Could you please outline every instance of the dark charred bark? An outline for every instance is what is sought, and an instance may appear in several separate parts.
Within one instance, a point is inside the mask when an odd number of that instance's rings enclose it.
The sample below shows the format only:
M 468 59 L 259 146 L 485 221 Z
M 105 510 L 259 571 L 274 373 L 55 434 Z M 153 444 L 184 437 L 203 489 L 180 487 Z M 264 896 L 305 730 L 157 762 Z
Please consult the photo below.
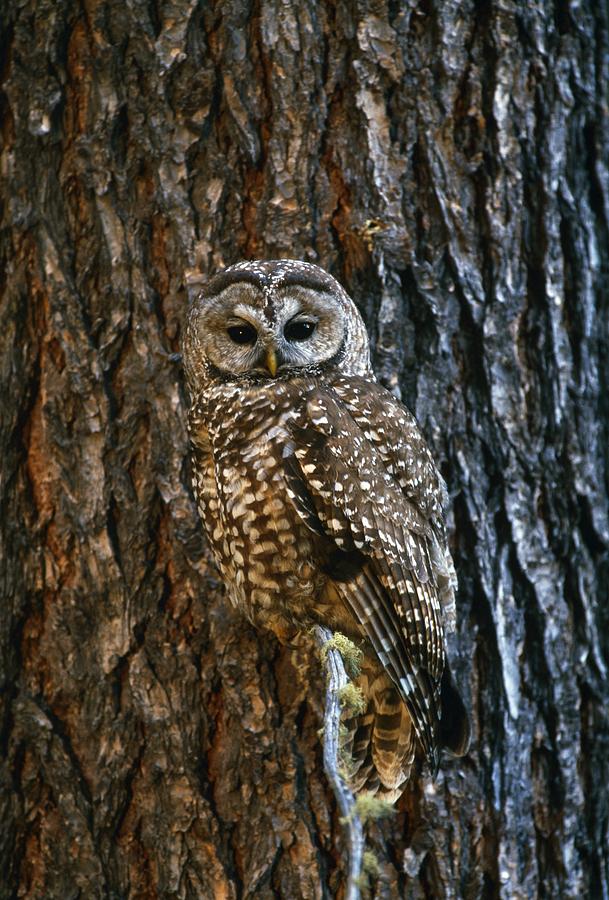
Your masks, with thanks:
M 344 839 L 322 766 L 316 707 L 322 676 L 314 669 L 293 669 L 288 652 L 244 624 L 228 607 L 206 552 L 189 485 L 184 388 L 177 352 L 185 308 L 185 272 L 213 270 L 242 258 L 287 256 L 313 260 L 336 274 L 359 304 L 371 330 L 377 373 L 412 407 L 442 466 L 453 498 L 452 537 L 460 583 L 453 669 L 472 716 L 475 741 L 466 760 L 446 760 L 435 785 L 424 775 L 412 784 L 394 819 L 372 827 L 370 840 L 381 865 L 374 897 L 609 897 L 609 569 L 608 476 L 609 382 L 609 38 L 607 3 L 511 0 L 314 3 L 109 0 L 4 0 L 2 14 L 1 451 L 3 479 L 0 516 L 2 744 L 0 833 L 2 898 L 331 897 L 344 881 Z

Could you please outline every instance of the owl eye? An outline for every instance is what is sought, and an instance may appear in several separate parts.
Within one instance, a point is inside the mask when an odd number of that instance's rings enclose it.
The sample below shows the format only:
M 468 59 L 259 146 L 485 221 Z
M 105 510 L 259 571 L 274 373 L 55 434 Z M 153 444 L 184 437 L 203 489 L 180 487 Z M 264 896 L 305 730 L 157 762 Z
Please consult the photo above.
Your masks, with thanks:
M 233 342 L 239 345 L 254 344 L 257 338 L 257 333 L 255 328 L 248 324 L 229 326 L 226 331 Z
M 303 320 L 298 321 L 292 321 L 287 324 L 284 329 L 284 335 L 287 340 L 291 342 L 296 341 L 303 341 L 309 338 L 315 330 L 316 326 L 315 322 Z

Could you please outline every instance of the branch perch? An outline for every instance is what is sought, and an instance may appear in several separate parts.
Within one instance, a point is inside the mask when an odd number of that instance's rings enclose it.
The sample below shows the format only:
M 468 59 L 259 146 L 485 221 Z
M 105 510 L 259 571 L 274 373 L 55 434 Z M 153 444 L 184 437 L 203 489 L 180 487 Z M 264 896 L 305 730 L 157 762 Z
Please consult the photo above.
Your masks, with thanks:
M 341 714 L 340 692 L 349 682 L 341 654 L 335 646 L 327 646 L 334 637 L 332 631 L 318 625 L 315 629 L 316 640 L 324 652 L 323 657 L 327 675 L 327 681 L 324 716 L 324 746 L 323 751 L 324 769 L 332 787 L 348 837 L 349 847 L 348 876 L 345 900 L 359 900 L 364 846 L 364 838 L 362 821 L 357 813 L 355 798 L 339 771 L 339 757 L 340 745 L 339 734 Z

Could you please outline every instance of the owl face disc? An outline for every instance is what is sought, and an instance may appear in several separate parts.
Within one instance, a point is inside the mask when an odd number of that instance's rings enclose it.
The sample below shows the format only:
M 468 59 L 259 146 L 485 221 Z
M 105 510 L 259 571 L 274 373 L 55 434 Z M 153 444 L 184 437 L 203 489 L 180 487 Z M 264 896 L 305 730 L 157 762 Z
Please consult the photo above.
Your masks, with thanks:
M 235 265 L 215 276 L 196 298 L 192 308 L 185 338 L 185 366 L 190 383 L 203 376 L 202 367 L 207 366 L 206 380 L 212 378 L 215 372 L 226 380 L 244 376 L 258 380 L 270 377 L 289 377 L 300 369 L 319 372 L 335 367 L 342 371 L 369 369 L 368 339 L 363 322 L 354 304 L 335 280 L 317 266 L 286 260 Z

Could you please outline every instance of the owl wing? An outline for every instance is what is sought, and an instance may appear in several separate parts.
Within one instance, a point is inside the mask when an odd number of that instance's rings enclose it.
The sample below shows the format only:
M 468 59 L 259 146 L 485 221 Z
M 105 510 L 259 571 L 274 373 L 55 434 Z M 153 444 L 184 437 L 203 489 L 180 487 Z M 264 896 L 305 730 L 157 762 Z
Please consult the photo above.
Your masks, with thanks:
M 381 456 L 339 397 L 333 391 L 318 389 L 309 395 L 301 416 L 290 425 L 295 440 L 284 448 L 288 490 L 300 515 L 312 529 L 325 534 L 341 552 L 361 554 L 361 565 L 354 576 L 334 580 L 339 594 L 361 626 L 404 699 L 433 770 L 437 768 L 440 718 L 440 687 L 444 664 L 444 634 L 430 551 L 431 523 L 414 499 L 407 497 L 395 477 L 390 473 Z M 379 413 L 369 410 L 372 421 Z
M 446 487 L 413 415 L 388 391 L 378 383 L 356 376 L 340 376 L 332 383 L 332 388 L 380 457 L 387 471 L 399 485 L 403 493 L 425 517 L 431 527 L 431 539 L 428 547 L 433 563 L 433 569 L 442 611 L 442 619 L 445 629 L 450 632 L 456 629 L 455 591 L 457 582 L 453 561 L 448 548 L 444 518 L 444 510 L 448 503 Z
M 446 489 L 426 442 L 412 414 L 387 390 L 378 383 L 356 376 L 347 377 L 341 376 L 333 382 L 332 389 L 382 459 L 387 470 L 395 479 L 403 492 L 429 520 L 441 522 L 444 509 L 447 503 Z

